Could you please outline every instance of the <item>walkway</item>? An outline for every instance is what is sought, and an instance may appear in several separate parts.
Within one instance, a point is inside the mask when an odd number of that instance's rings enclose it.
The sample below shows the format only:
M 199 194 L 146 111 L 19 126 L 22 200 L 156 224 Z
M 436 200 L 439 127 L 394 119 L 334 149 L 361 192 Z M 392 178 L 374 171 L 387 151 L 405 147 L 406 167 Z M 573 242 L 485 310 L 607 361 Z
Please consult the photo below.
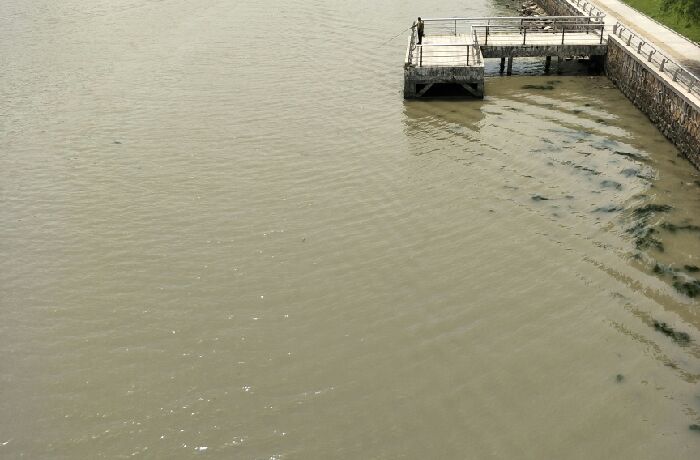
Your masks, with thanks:
M 689 40 L 638 11 L 618 0 L 590 0 L 595 4 L 607 15 L 605 19 L 606 24 L 613 25 L 618 21 L 629 26 L 633 30 L 653 41 L 655 45 L 684 66 L 696 76 L 700 78 L 700 47 Z

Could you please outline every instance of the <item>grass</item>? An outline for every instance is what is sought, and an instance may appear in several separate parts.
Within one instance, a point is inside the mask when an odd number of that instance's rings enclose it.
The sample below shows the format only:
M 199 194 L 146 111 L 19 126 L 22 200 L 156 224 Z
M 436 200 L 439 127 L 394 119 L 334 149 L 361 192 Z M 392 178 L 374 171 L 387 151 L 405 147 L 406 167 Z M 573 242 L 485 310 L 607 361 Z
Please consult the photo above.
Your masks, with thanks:
M 688 20 L 687 18 L 682 18 L 671 12 L 663 12 L 661 8 L 662 0 L 622 0 L 623 2 L 647 15 L 693 41 L 700 42 L 700 22 Z

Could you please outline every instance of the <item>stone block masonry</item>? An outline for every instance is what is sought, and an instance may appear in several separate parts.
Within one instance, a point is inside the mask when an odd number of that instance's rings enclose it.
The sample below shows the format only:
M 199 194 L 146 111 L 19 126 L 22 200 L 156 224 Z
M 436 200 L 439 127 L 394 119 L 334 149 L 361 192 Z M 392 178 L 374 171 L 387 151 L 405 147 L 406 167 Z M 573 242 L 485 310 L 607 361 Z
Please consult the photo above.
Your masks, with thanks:
M 626 47 L 622 40 L 611 34 L 608 38 L 608 52 L 605 65 L 606 75 L 635 106 L 645 113 L 664 135 L 676 145 L 679 150 L 696 168 L 700 169 L 700 102 L 692 95 L 686 94 L 683 90 L 672 84 L 666 76 L 647 63 L 643 56 L 635 54 L 633 49 Z
M 583 12 L 579 11 L 575 6 L 569 3 L 564 0 L 536 0 L 536 3 L 550 15 L 555 16 L 576 16 L 583 15 Z

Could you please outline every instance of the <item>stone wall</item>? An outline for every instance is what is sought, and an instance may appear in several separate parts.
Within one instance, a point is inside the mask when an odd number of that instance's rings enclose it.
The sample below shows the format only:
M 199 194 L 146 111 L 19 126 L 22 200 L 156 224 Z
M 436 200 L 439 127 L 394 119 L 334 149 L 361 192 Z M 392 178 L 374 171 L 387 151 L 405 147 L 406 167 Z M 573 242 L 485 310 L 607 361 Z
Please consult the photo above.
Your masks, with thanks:
M 689 97 L 680 90 L 671 85 L 666 78 L 630 49 L 616 36 L 608 35 L 608 52 L 605 65 L 606 75 L 620 90 L 631 101 L 644 113 L 696 168 L 700 169 L 700 107 L 695 99 Z
M 578 16 L 582 15 L 582 12 L 578 11 L 575 6 L 569 3 L 564 0 L 535 0 L 537 4 L 541 7 L 546 11 L 548 15 L 555 16 Z

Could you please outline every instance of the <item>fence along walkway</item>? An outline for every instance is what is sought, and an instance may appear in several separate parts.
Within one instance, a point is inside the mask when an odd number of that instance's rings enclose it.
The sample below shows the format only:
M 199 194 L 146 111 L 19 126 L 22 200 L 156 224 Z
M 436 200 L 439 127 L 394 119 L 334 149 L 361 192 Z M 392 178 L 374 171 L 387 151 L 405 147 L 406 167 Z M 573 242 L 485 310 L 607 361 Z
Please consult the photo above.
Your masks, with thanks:
M 669 76 L 675 83 L 679 85 L 685 90 L 696 97 L 700 98 L 700 80 L 694 74 L 649 43 L 642 37 L 638 35 L 619 22 L 613 28 L 613 34 L 621 39 L 630 47 L 636 49 L 637 53 L 645 57 L 647 61 L 657 67 L 660 72 Z

